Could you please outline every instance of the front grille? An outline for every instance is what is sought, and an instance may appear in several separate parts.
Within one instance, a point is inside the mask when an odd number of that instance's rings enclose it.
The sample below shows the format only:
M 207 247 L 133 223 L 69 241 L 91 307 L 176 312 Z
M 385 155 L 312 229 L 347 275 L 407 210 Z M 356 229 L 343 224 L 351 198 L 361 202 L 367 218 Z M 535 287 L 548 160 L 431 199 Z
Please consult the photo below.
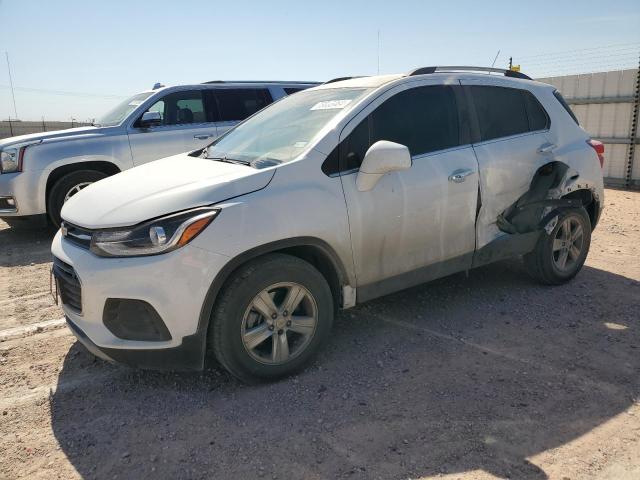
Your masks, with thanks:
M 62 303 L 78 313 L 82 311 L 81 287 L 78 276 L 72 266 L 55 257 L 53 258 L 53 272 Z
M 90 247 L 92 235 L 92 231 L 66 222 L 62 222 L 61 228 L 64 238 L 74 244 L 80 247 L 88 250 Z

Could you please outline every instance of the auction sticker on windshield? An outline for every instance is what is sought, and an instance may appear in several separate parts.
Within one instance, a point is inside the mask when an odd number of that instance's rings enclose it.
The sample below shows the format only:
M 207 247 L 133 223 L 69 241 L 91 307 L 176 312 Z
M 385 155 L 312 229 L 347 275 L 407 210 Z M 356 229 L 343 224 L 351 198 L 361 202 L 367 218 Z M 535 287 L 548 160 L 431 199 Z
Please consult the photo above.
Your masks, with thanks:
M 315 110 L 338 109 L 342 109 L 352 101 L 351 99 L 347 99 L 343 100 L 338 100 L 322 101 L 315 104 L 310 110 Z

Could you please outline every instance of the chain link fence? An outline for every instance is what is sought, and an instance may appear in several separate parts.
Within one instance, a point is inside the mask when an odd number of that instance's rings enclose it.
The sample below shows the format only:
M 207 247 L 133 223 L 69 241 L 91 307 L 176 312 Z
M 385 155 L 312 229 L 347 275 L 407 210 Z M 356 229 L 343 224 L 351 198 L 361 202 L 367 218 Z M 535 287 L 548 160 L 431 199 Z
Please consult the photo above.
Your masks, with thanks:
M 0 139 L 33 133 L 37 133 L 56 130 L 60 130 L 84 126 L 90 125 L 90 123 L 73 121 L 66 122 L 60 121 L 11 121 L 7 120 L 0 122 Z

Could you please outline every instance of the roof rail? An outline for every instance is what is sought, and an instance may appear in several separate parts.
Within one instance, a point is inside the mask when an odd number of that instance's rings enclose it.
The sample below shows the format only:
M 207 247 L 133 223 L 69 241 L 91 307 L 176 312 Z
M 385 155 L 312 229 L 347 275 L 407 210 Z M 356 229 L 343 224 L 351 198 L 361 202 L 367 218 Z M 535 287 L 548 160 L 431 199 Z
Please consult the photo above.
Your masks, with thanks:
M 531 80 L 529 76 L 519 72 L 511 70 L 488 67 L 462 66 L 432 66 L 428 67 L 424 67 L 416 69 L 408 73 L 408 76 L 423 75 L 444 72 L 467 71 L 476 72 L 499 73 L 507 77 L 517 78 Z
M 265 83 L 274 84 L 307 84 L 318 85 L 322 82 L 312 81 L 289 81 L 275 80 L 277 81 L 269 80 L 263 80 L 265 81 L 257 80 L 214 80 L 212 81 L 201 82 L 204 84 L 231 83 L 261 84 Z
M 362 78 L 362 76 L 345 76 L 343 77 L 337 77 L 329 80 L 322 83 L 323 85 L 346 80 L 357 78 Z

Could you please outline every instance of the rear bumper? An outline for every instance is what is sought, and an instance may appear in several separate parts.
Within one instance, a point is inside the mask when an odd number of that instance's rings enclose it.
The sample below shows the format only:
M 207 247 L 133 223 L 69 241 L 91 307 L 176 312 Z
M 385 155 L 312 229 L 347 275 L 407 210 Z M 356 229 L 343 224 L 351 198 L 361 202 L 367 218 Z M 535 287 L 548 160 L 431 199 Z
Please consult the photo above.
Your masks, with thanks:
M 80 327 L 67 317 L 65 317 L 68 327 L 76 337 L 85 347 L 88 351 L 97 357 L 110 362 L 123 364 L 138 368 L 158 370 L 202 370 L 204 362 L 206 340 L 205 335 L 205 330 L 183 338 L 180 346 L 160 349 L 119 349 L 101 347 L 92 342 Z

